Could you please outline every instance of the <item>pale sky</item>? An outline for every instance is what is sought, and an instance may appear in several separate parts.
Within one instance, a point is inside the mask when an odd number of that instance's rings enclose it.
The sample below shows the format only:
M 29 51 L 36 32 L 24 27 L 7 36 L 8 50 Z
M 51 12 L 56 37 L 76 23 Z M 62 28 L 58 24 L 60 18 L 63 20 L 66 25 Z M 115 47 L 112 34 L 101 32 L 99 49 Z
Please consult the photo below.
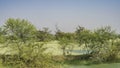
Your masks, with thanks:
M 110 26 L 118 32 L 120 33 L 120 0 L 0 0 L 0 26 L 3 25 L 8 18 L 15 18 L 26 19 L 29 21 L 38 28 L 47 27 L 51 29 L 49 30 L 55 31 L 55 25 L 59 25 L 58 26 L 62 31 L 73 32 L 78 25 L 85 27 L 89 29 L 92 29 L 103 26 Z

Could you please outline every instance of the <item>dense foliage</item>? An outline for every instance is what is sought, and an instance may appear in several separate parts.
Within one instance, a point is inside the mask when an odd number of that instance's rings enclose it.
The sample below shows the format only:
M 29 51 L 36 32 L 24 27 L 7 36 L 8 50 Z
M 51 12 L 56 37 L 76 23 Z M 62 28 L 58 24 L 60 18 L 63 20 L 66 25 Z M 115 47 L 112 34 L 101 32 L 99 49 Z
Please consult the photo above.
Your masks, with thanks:
M 2 55 L 1 56 L 2 62 L 3 64 L 12 66 L 16 68 L 29 68 L 27 67 L 33 68 L 37 67 L 38 68 L 53 68 L 57 66 L 53 64 L 57 64 L 53 62 L 51 55 L 47 54 L 44 54 L 44 52 L 47 48 L 44 47 L 44 42 L 39 43 L 36 35 L 37 31 L 37 30 L 33 25 L 26 20 L 16 19 L 10 19 L 12 18 L 8 19 L 4 26 L 3 25 L 3 29 L 2 31 L 4 34 L 5 40 L 6 40 L 3 47 L 5 47 L 9 48 L 8 51 L 9 52 L 6 52 Z M 1 37 L 3 34 L 0 35 Z
M 36 34 L 36 35 L 38 39 L 38 41 L 42 41 L 46 42 L 54 40 L 54 34 L 53 36 L 50 32 L 52 31 L 49 31 L 49 29 L 45 27 L 44 26 L 43 30 L 38 30 Z
M 58 29 L 57 30 L 55 33 L 56 34 L 51 34 L 49 29 L 48 28 L 44 28 L 41 30 L 37 30 L 35 26 L 30 23 L 30 22 L 26 20 L 16 19 L 9 18 L 6 22 L 1 28 L 0 26 L 0 43 L 2 44 L 1 48 L 3 48 L 7 47 L 9 49 L 5 53 L 0 55 L 0 59 L 2 60 L 2 64 L 7 65 L 9 65 L 16 68 L 35 68 L 33 67 L 42 68 L 58 68 L 59 64 L 55 62 L 60 58 L 56 59 L 54 58 L 58 58 L 50 54 L 44 52 L 49 48 L 45 46 L 46 44 L 46 42 L 54 41 L 58 41 L 59 47 L 59 49 L 61 49 L 63 54 L 62 58 L 66 57 L 67 59 L 71 59 L 75 58 L 75 60 L 78 60 L 78 58 L 81 58 L 85 60 L 89 60 L 92 62 L 104 62 L 115 61 L 119 58 L 120 48 L 120 34 L 118 34 L 113 30 L 112 30 L 110 26 L 103 27 L 96 29 L 93 31 L 80 26 L 77 27 L 75 32 L 64 32 Z M 83 50 L 86 50 L 86 53 L 81 56 L 78 56 L 80 55 L 74 57 L 71 53 L 73 49 L 76 44 L 80 44 L 77 46 L 82 47 L 83 47 Z
M 84 46 L 87 51 L 86 55 L 87 54 L 91 54 L 91 57 L 87 57 L 90 58 L 95 61 L 104 62 L 113 60 L 117 59 L 118 53 L 119 53 L 118 46 L 120 45 L 115 45 L 119 42 L 120 42 L 120 41 L 118 41 L 117 40 L 118 38 L 116 33 L 112 30 L 111 31 L 111 27 L 109 26 L 105 26 L 107 27 L 103 27 L 98 29 L 93 32 L 89 30 L 85 29 L 80 29 L 83 27 L 79 27 L 76 31 L 77 39 L 79 40 L 77 40 L 80 45 L 81 46 L 85 45 Z M 116 40 L 117 42 L 115 42 Z

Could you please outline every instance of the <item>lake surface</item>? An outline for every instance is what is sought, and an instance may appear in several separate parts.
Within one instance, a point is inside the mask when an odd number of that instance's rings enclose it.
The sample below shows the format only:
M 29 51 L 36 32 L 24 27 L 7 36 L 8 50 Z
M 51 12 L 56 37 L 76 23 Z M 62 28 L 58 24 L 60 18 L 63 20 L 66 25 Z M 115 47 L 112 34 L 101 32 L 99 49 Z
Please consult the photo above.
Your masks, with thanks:
M 89 52 L 86 50 L 73 50 L 71 51 L 70 51 L 72 55 L 76 55 L 87 54 Z M 68 51 L 70 50 L 66 50 L 66 52 Z
M 108 64 L 103 64 L 91 65 L 65 65 L 65 67 L 63 68 L 120 68 L 120 63 L 112 63 Z
M 72 50 L 73 53 L 81 53 L 86 54 L 87 52 L 87 50 Z

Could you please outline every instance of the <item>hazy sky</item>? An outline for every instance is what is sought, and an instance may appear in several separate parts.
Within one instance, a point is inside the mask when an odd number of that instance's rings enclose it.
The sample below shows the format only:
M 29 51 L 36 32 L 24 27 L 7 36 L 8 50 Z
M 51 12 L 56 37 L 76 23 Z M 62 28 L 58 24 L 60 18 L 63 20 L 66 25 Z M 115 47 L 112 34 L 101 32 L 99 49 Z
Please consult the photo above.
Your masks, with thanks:
M 107 25 L 112 26 L 113 29 L 117 29 L 115 30 L 120 33 L 120 0 L 0 0 L 0 25 L 3 25 L 5 21 L 9 18 L 17 18 L 26 19 L 34 24 L 37 28 L 48 27 L 53 31 L 55 30 L 55 25 L 59 25 L 58 26 L 61 30 L 69 32 L 74 31 L 77 26 L 79 25 L 85 27 L 89 29 L 93 29 L 97 27 L 105 26 Z

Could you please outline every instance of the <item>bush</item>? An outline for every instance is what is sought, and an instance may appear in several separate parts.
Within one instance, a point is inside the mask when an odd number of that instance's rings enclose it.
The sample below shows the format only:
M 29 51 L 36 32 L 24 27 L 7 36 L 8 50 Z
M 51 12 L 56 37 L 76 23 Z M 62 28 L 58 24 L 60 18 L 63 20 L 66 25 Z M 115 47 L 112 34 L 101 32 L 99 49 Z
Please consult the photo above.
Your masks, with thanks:
M 47 49 L 43 47 L 43 44 L 39 44 L 35 43 L 36 44 L 32 44 L 28 43 L 30 44 L 24 44 L 24 48 L 23 46 L 21 50 L 19 54 L 19 50 L 17 54 L 13 54 L 12 56 L 12 54 L 6 55 L 7 54 L 1 55 L 2 63 L 5 65 L 9 66 L 9 65 L 16 68 L 30 68 L 28 67 L 33 68 L 55 68 L 59 65 L 56 63 L 54 62 L 56 61 L 54 61 L 52 56 L 48 54 L 46 54 L 43 52 Z

